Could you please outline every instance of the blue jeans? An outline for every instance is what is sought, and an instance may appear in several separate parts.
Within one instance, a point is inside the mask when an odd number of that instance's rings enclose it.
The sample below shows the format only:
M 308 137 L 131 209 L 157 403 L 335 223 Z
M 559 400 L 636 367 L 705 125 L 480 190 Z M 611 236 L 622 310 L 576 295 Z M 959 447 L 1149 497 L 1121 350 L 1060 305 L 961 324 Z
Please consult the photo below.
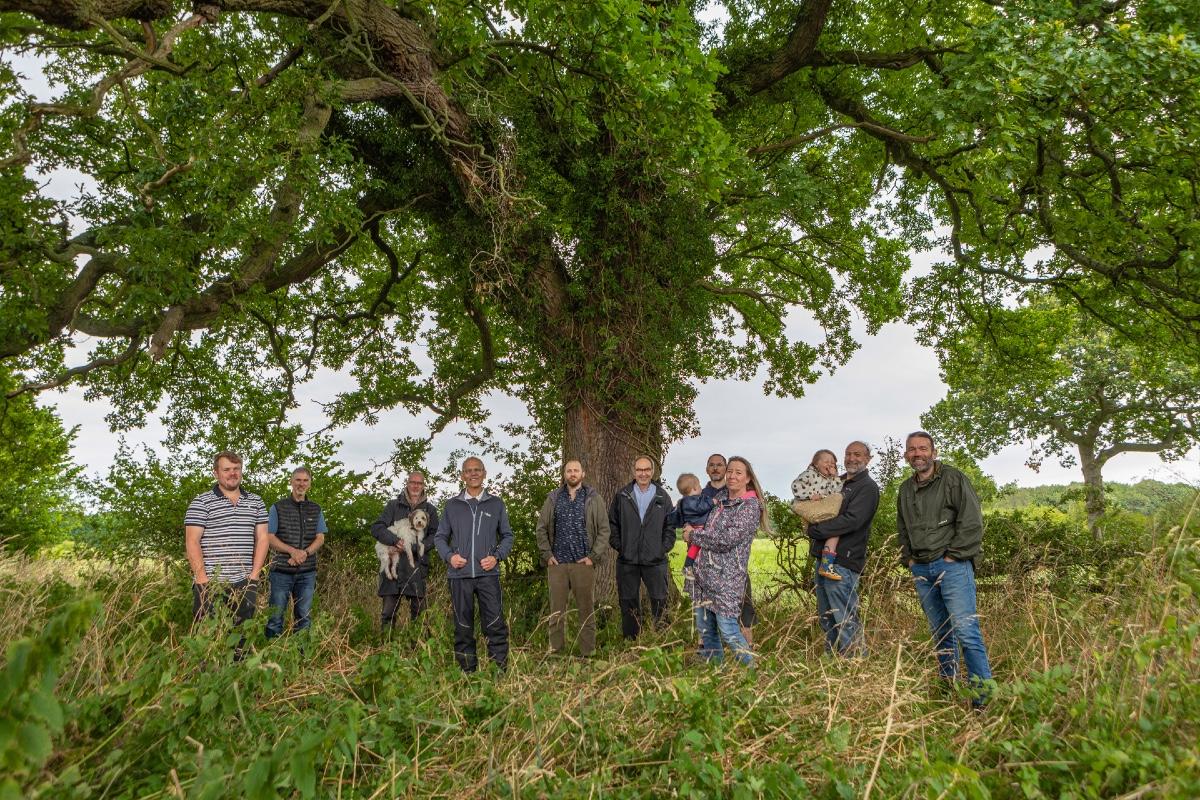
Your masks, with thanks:
M 288 573 L 272 570 L 270 574 L 269 617 L 266 627 L 266 637 L 271 638 L 280 636 L 283 632 L 283 620 L 290 598 L 294 598 L 294 615 L 293 631 L 301 631 L 307 629 L 311 623 L 310 615 L 316 587 L 316 570 L 296 573 Z
M 815 580 L 815 587 L 820 625 L 825 635 L 827 651 L 845 656 L 865 657 L 867 653 L 859 615 L 859 601 L 858 586 L 860 574 L 836 564 L 831 569 L 843 579 L 835 582 L 817 574 Z
M 937 651 L 939 673 L 943 678 L 954 679 L 959 676 L 959 653 L 960 647 L 971 684 L 979 684 L 992 678 L 985 645 L 980 629 L 976 606 L 976 587 L 973 562 L 969 561 L 949 561 L 942 558 L 926 564 L 914 563 L 910 569 L 914 577 L 917 594 L 929 623 Z
M 723 662 L 723 651 L 722 640 L 731 650 L 735 658 L 748 667 L 754 660 L 748 643 L 742 634 L 737 616 L 726 617 L 718 615 L 710 609 L 701 607 L 694 610 L 696 627 L 702 641 L 699 653 L 701 657 L 710 662 L 719 663 Z

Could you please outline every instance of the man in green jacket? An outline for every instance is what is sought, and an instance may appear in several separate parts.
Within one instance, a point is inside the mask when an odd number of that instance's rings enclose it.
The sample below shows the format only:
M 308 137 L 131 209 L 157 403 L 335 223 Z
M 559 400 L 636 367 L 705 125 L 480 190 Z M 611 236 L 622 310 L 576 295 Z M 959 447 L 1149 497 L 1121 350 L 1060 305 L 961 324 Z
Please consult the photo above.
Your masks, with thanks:
M 974 706 L 982 706 L 987 700 L 987 684 L 992 678 L 986 648 L 978 623 L 974 561 L 981 549 L 983 525 L 980 501 L 968 479 L 962 472 L 936 460 L 937 453 L 932 436 L 924 431 L 911 433 L 906 439 L 905 458 L 915 473 L 900 486 L 898 497 L 898 534 L 902 560 L 913 575 L 918 596 L 929 623 L 937 651 L 940 676 L 950 680 L 958 678 L 960 647 L 970 681 L 975 689 Z
M 585 473 L 579 460 L 570 460 L 563 467 L 563 485 L 550 492 L 540 511 L 536 527 L 536 537 L 543 564 L 547 566 L 551 611 L 548 625 L 550 645 L 553 652 L 559 655 L 565 648 L 565 616 L 568 594 L 574 594 L 581 623 L 579 642 L 581 656 L 590 657 L 595 647 L 594 589 L 595 583 L 595 565 L 599 558 L 598 546 L 609 538 L 609 528 L 605 503 L 594 489 L 583 484 Z

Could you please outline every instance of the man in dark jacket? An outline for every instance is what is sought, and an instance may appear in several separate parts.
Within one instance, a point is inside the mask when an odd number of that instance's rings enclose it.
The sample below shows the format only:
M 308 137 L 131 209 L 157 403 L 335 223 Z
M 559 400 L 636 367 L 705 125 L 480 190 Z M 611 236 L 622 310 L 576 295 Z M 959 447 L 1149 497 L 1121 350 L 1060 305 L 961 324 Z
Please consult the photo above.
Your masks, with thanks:
M 499 564 L 512 550 L 513 536 L 504 502 L 484 490 L 483 483 L 486 473 L 483 462 L 478 457 L 469 457 L 463 462 L 461 474 L 464 491 L 448 500 L 444 506 L 434 542 L 440 556 L 448 565 L 448 580 L 455 621 L 455 657 L 464 672 L 474 672 L 477 668 L 476 640 L 474 619 L 477 602 L 489 656 L 502 671 L 506 668 L 508 651 L 508 628 L 503 614 Z
M 980 502 L 968 478 L 960 471 L 936 460 L 937 453 L 932 436 L 919 430 L 906 438 L 905 458 L 915 473 L 901 485 L 898 494 L 898 535 L 902 561 L 913 575 L 918 597 L 929 623 L 935 644 L 940 676 L 951 681 L 959 676 L 959 647 L 974 691 L 974 704 L 981 707 L 987 700 L 987 683 L 993 678 L 977 615 L 974 559 L 981 551 L 983 524 Z
M 392 579 L 380 570 L 378 593 L 382 601 L 381 622 L 385 628 L 394 626 L 396 613 L 402 597 L 408 597 L 410 617 L 414 622 L 427 606 L 426 587 L 434 536 L 437 530 L 439 517 L 436 508 L 426 497 L 424 474 L 418 471 L 408 473 L 404 492 L 398 497 L 388 502 L 371 529 L 372 536 L 382 544 L 400 549 L 400 539 L 388 529 L 398 520 L 406 518 L 417 509 L 425 510 L 429 518 L 424 534 L 424 554 L 418 556 L 419 551 L 415 546 L 412 555 L 416 566 L 410 566 L 409 559 L 402 552 L 396 566 L 396 579 Z
M 327 528 L 320 506 L 306 497 L 312 481 L 311 472 L 304 466 L 293 471 L 290 481 L 291 493 L 271 506 L 268 519 L 268 542 L 273 554 L 270 567 L 270 611 L 265 633 L 268 638 L 279 637 L 283 631 L 283 620 L 290 599 L 293 604 L 293 631 L 306 630 L 311 625 L 310 616 L 315 593 L 317 562 L 317 553 L 323 545 Z
M 871 455 L 869 447 L 860 440 L 849 444 L 845 449 L 841 508 L 837 516 L 824 522 L 808 525 L 807 534 L 811 540 L 810 555 L 820 560 L 826 539 L 838 537 L 835 563 L 830 569 L 842 579 L 832 580 L 817 573 L 815 583 L 820 625 L 825 633 L 828 651 L 844 655 L 864 656 L 866 652 L 859 615 L 859 579 L 864 566 L 871 525 L 879 503 L 880 489 L 867 470 Z
M 634 481 L 615 494 L 609 509 L 610 546 L 618 553 L 616 575 L 623 636 L 628 639 L 636 638 L 640 631 L 639 590 L 643 583 L 650 600 L 652 615 L 656 623 L 661 620 L 666 605 L 669 574 L 668 555 L 675 543 L 676 532 L 667 519 L 673 507 L 669 497 L 661 487 L 652 481 L 653 461 L 642 455 L 634 461 Z
M 600 556 L 599 548 L 610 536 L 604 501 L 596 490 L 582 483 L 586 475 L 579 460 L 568 460 L 564 466 L 562 485 L 550 492 L 540 511 L 536 527 L 536 538 L 542 562 L 547 568 L 551 613 L 548 625 L 550 646 L 554 653 L 561 653 L 565 646 L 565 617 L 568 595 L 574 593 L 580 620 L 579 646 L 581 655 L 587 659 L 595 648 L 594 590 L 595 580 L 595 566 Z

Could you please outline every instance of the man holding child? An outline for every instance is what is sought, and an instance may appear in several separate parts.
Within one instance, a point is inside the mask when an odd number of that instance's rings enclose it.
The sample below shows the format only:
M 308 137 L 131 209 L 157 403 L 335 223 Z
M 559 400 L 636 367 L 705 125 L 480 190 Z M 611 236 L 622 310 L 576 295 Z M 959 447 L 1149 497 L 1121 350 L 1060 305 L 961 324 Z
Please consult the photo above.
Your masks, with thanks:
M 836 540 L 832 563 L 826 565 L 829 576 L 819 572 L 815 579 L 819 619 L 829 651 L 848 656 L 864 656 L 866 652 L 859 615 L 858 581 L 864 566 L 871 525 L 879 503 L 880 489 L 867 470 L 871 457 L 870 449 L 863 441 L 853 441 L 846 447 L 840 512 L 833 519 L 808 525 L 807 534 L 811 541 L 810 555 L 820 560 L 827 541 Z

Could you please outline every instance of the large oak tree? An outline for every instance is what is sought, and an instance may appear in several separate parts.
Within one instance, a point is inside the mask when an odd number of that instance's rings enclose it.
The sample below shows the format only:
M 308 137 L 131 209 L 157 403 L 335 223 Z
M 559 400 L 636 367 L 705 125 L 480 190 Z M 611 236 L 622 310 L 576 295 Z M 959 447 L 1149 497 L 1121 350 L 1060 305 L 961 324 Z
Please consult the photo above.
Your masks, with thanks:
M 717 23 L 703 24 L 701 3 L 606 0 L 573 3 L 346 0 L 0 0 L 3 52 L 36 56 L 52 86 L 52 99 L 27 97 L 7 59 L 0 119 L 0 356 L 27 375 L 29 391 L 80 381 L 113 403 L 113 424 L 134 426 L 159 407 L 173 428 L 244 439 L 281 423 L 298 386 L 322 370 L 338 370 L 349 383 L 326 407 L 332 425 L 372 419 L 383 409 L 433 410 L 435 432 L 454 419 L 481 420 L 487 390 L 514 392 L 568 457 L 579 455 L 604 494 L 624 482 L 634 453 L 657 455 L 695 425 L 690 402 L 708 378 L 765 376 L 765 390 L 792 396 L 852 354 L 854 314 L 872 331 L 902 313 L 901 280 L 912 248 L 944 247 L 947 257 L 919 282 L 915 300 L 932 313 L 969 301 L 998 302 L 1014 285 L 1041 284 L 1129 333 L 1169 331 L 1170 347 L 1195 348 L 1200 280 L 1196 265 L 1198 11 L 1159 1 L 980 0 L 724 2 Z M 788 342 L 784 322 L 789 312 L 815 315 L 825 327 L 822 341 Z M 51 169 L 88 178 L 72 197 L 51 197 L 42 177 Z M 77 342 L 91 350 L 83 364 L 66 360 Z

